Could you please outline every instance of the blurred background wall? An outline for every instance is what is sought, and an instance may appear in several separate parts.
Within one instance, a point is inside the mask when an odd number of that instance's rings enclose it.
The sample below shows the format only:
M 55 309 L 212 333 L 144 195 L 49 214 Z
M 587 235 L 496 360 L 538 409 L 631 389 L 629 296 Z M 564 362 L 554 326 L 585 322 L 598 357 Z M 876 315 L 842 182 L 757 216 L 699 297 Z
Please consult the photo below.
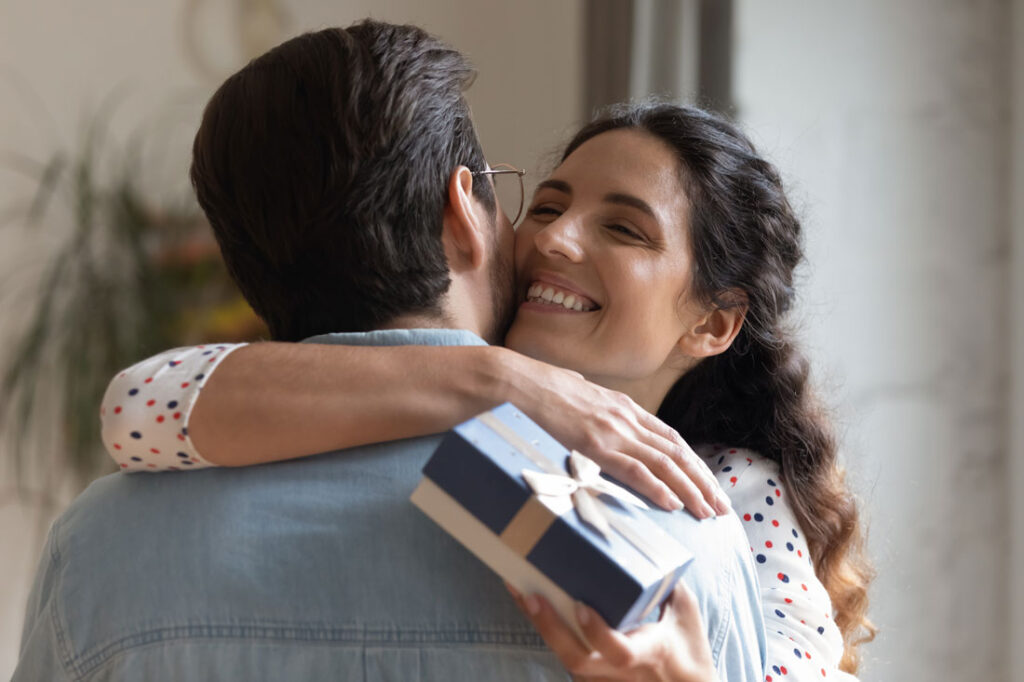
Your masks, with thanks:
M 489 159 L 526 166 L 534 181 L 547 169 L 559 142 L 601 102 L 656 92 L 722 107 L 734 115 L 782 170 L 805 221 L 809 245 L 800 318 L 822 388 L 842 430 L 844 459 L 862 499 L 878 570 L 871 611 L 882 633 L 866 650 L 864 680 L 1013 680 L 1024 638 L 1024 594 L 1018 577 L 1024 556 L 1024 507 L 1014 492 L 1024 487 L 1024 238 L 1024 12 L 1021 0 L 976 0 L 835 3 L 572 0 L 481 1 L 177 0 L 161 3 L 0 1 L 0 150 L 43 159 L 55 148 L 70 145 L 110 92 L 120 93 L 108 123 L 114 140 L 141 134 L 147 140 L 145 192 L 157 197 L 187 194 L 188 151 L 201 107 L 221 78 L 244 62 L 244 54 L 303 30 L 347 23 L 364 16 L 420 24 L 470 55 L 481 73 L 469 96 Z M 20 494 L 15 491 L 10 453 L 3 452 L 0 493 L 0 676 L 13 670 L 25 599 L 45 528 L 76 491 L 76 482 L 60 475 L 59 457 Z M 59 241 L 69 211 L 57 206 L 41 228 L 0 227 L 0 350 L 21 332 L 36 273 Z M 0 209 L 31 195 L 34 182 L 0 164 Z

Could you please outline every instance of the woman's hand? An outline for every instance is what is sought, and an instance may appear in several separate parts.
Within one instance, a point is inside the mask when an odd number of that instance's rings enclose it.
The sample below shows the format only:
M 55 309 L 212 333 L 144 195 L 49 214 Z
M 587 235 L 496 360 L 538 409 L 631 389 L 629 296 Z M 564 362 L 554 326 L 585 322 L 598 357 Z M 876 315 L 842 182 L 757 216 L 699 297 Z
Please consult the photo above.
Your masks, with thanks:
M 496 349 L 500 354 L 497 358 L 496 374 L 505 382 L 499 391 L 565 446 L 578 450 L 598 463 L 604 471 L 666 509 L 677 509 L 683 506 L 700 519 L 730 511 L 729 500 L 708 467 L 676 431 L 638 405 L 628 396 L 587 381 L 581 374 L 531 359 L 506 349 Z
M 594 610 L 581 604 L 577 605 L 577 620 L 593 651 L 587 648 L 544 598 L 537 595 L 520 595 L 511 587 L 507 586 L 513 597 L 548 645 L 576 680 L 602 680 L 712 682 L 717 679 L 707 638 L 695 597 L 681 581 L 666 603 L 658 622 L 642 626 L 626 634 L 611 629 Z

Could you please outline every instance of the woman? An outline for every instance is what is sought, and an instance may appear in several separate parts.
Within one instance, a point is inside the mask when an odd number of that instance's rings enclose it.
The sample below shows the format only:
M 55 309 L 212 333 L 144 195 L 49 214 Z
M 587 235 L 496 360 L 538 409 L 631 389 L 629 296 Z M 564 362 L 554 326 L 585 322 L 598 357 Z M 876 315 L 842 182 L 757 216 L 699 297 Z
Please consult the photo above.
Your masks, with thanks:
M 864 558 L 856 507 L 837 466 L 835 440 L 807 385 L 808 363 L 789 339 L 784 318 L 793 301 L 793 271 L 802 257 L 799 223 L 785 197 L 777 172 L 731 124 L 700 110 L 664 105 L 646 105 L 620 110 L 583 128 L 569 143 L 558 168 L 539 187 L 517 232 L 516 259 L 521 306 L 505 341 L 511 350 L 572 370 L 631 399 L 618 405 L 612 433 L 587 449 L 617 455 L 632 435 L 641 442 L 632 454 L 660 463 L 672 433 L 632 412 L 634 404 L 654 413 L 697 448 L 726 490 L 747 531 L 758 566 L 769 640 L 768 679 L 815 679 L 858 668 L 858 646 L 875 632 L 865 615 L 870 568 Z M 510 383 L 464 380 L 431 370 L 438 356 L 463 368 L 491 367 L 470 349 L 392 349 L 384 365 L 404 378 L 403 392 L 414 396 L 394 408 L 371 397 L 385 394 L 392 380 L 359 373 L 360 366 L 385 349 L 328 356 L 328 348 L 259 345 L 237 352 L 217 381 L 206 383 L 201 409 L 187 417 L 200 385 L 232 347 L 184 349 L 141 363 L 113 381 L 104 402 L 104 442 L 125 469 L 158 467 L 147 459 L 181 443 L 180 468 L 202 464 L 189 436 L 222 463 L 253 464 L 279 450 L 234 450 L 221 444 L 240 435 L 251 441 L 299 438 L 284 454 L 299 455 L 367 442 L 440 431 L 501 400 L 510 398 L 563 440 L 583 430 L 575 415 L 601 415 L 584 407 L 580 379 L 500 350 L 496 361 L 526 373 Z M 552 648 L 579 674 L 607 676 L 678 653 L 646 650 L 650 630 L 620 636 L 581 612 L 600 654 L 588 654 L 541 601 L 516 596 Z M 304 427 L 312 421 L 329 422 L 338 413 L 324 408 L 319 396 L 337 394 L 337 384 L 289 385 L 289 376 L 340 362 L 357 393 L 344 404 L 357 436 Z M 151 411 L 166 400 L 169 441 L 156 446 L 140 425 L 155 428 Z M 686 470 L 699 488 L 686 503 L 700 515 L 699 496 L 713 497 L 699 468 Z M 672 603 L 683 636 L 694 631 L 684 594 Z M 282 400 L 269 409 L 253 390 L 269 381 Z M 701 660 L 700 637 L 679 636 L 676 643 L 696 646 L 691 662 Z M 593 389 L 602 407 L 616 402 L 615 394 Z M 544 391 L 546 378 L 567 391 Z M 692 494 L 676 479 L 669 486 Z M 140 400 L 122 398 L 134 389 Z

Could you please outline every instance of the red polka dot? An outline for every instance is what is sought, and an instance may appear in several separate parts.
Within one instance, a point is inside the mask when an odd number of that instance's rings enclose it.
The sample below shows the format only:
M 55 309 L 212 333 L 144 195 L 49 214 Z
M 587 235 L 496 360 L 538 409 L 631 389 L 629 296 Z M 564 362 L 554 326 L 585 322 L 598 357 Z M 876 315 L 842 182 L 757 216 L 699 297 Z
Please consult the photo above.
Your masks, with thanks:
M 175 412 L 173 416 L 174 419 L 176 420 L 180 419 L 181 415 L 181 413 L 179 412 Z
M 781 492 L 779 489 L 775 489 L 775 493 L 776 497 L 780 497 L 781 496 Z
M 766 678 L 766 682 L 772 682 L 773 679 L 771 675 L 767 675 Z
M 156 422 L 158 423 L 162 423 L 165 419 L 163 415 L 160 415 L 156 417 Z
M 826 676 L 826 672 L 824 668 L 822 668 L 821 671 L 822 676 L 824 677 Z
M 119 466 L 121 466 L 121 468 L 127 468 L 128 465 L 123 463 Z
M 150 468 L 156 468 L 156 465 L 151 463 L 147 465 Z
M 147 384 L 152 382 L 153 380 L 153 378 L 151 377 L 149 378 L 148 378 L 143 382 Z
M 190 384 L 190 382 L 185 382 L 181 384 L 181 388 L 187 388 Z
M 778 579 L 780 580 L 784 580 L 786 576 L 782 573 L 781 572 L 777 574 Z
M 771 541 L 767 541 L 766 540 L 765 545 L 767 548 L 771 548 L 773 547 L 773 543 Z
M 752 518 L 750 514 L 749 513 L 745 513 L 747 514 L 744 514 L 743 519 L 746 521 L 751 521 Z
M 199 462 L 198 458 L 191 458 L 191 461 L 195 463 L 197 463 Z
M 811 655 L 809 654 L 810 653 L 805 651 L 805 655 L 806 659 L 811 659 Z
M 749 466 L 750 465 L 752 464 L 752 459 L 748 457 L 749 458 L 745 458 Z
M 150 448 L 150 452 L 154 454 L 160 454 L 160 453 L 159 449 L 155 448 Z
M 120 406 L 116 406 L 114 410 L 115 415 L 116 414 L 120 414 L 122 410 L 122 407 Z
M 734 449 L 733 449 L 729 451 L 729 454 L 734 454 L 738 451 Z
M 121 449 L 121 445 L 116 443 L 114 444 L 113 445 L 114 449 L 119 450 Z
M 801 584 L 801 586 L 804 591 L 808 591 L 806 584 Z
M 154 405 L 156 401 L 152 399 L 148 401 L 147 401 L 146 405 L 148 406 L 152 406 Z
M 788 671 L 786 667 L 784 666 L 780 666 L 781 673 L 784 675 L 788 674 Z
M 177 438 L 181 441 L 185 441 L 185 439 L 184 435 L 180 434 L 177 434 Z
M 797 550 L 797 555 L 802 558 L 802 550 Z
M 737 477 L 734 476 L 729 479 L 734 487 L 737 481 Z
M 215 357 L 211 357 L 209 360 L 209 362 L 214 362 L 215 358 L 216 359 Z
M 786 598 L 784 599 L 787 604 L 791 604 L 793 600 L 790 598 Z
M 772 520 L 772 525 L 775 527 L 779 527 L 779 523 L 778 520 Z

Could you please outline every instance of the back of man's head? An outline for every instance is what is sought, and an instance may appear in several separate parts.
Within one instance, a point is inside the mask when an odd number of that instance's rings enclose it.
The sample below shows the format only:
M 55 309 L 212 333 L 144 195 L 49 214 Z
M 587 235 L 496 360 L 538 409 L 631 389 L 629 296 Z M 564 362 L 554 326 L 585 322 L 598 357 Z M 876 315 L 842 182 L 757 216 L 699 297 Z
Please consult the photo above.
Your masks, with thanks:
M 486 166 L 463 93 L 476 75 L 464 56 L 418 28 L 366 21 L 345 29 L 330 29 L 295 37 L 249 63 L 220 87 L 207 106 L 194 143 L 191 177 L 200 203 L 212 225 L 230 274 L 276 340 L 298 340 L 318 333 L 364 331 L 380 327 L 400 315 L 441 313 L 441 300 L 451 281 L 440 234 L 449 178 L 459 164 L 478 170 Z M 490 183 L 474 183 L 474 194 L 490 211 L 495 209 Z

